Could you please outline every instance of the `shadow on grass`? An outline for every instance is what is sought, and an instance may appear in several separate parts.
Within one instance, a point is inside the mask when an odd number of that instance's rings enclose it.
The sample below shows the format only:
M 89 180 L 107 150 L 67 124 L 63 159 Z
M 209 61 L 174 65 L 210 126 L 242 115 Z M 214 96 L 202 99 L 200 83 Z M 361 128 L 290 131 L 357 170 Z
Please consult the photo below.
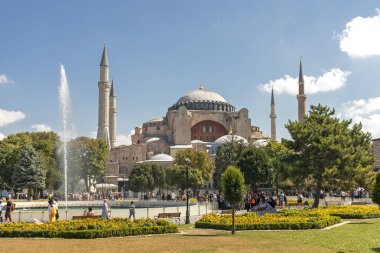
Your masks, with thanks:
M 380 253 L 380 248 L 372 248 L 371 250 L 374 252 Z
M 364 221 L 360 222 L 354 222 L 348 223 L 351 225 L 363 225 L 374 224 L 374 222 L 367 222 Z
M 195 237 L 218 237 L 222 235 L 216 234 L 186 234 L 182 236 Z

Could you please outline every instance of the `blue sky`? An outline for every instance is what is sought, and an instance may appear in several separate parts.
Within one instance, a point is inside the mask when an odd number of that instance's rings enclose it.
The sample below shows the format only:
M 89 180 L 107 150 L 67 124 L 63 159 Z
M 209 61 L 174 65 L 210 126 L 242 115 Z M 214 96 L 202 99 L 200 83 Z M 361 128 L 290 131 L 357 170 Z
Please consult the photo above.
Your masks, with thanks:
M 306 85 L 307 105 L 321 103 L 335 108 L 341 118 L 353 118 L 355 122 L 363 122 L 365 129 L 373 134 L 375 138 L 380 138 L 380 15 L 377 9 L 380 5 L 378 1 L 210 1 L 91 1 L 2 1 L 0 11 L 0 138 L 19 131 L 61 130 L 58 99 L 59 67 L 61 62 L 65 67 L 71 93 L 72 119 L 77 135 L 91 136 L 97 129 L 99 65 L 104 41 L 107 47 L 111 76 L 114 80 L 118 108 L 117 129 L 121 142 L 137 126 L 150 119 L 165 116 L 168 108 L 187 92 L 198 87 L 202 81 L 206 89 L 219 93 L 238 109 L 244 107 L 248 109 L 254 125 L 259 126 L 265 135 L 270 133 L 270 95 L 267 88 L 273 85 L 275 89 L 278 137 L 289 137 L 283 124 L 297 118 L 297 102 L 294 91 L 297 87 L 299 60 L 302 56 Z

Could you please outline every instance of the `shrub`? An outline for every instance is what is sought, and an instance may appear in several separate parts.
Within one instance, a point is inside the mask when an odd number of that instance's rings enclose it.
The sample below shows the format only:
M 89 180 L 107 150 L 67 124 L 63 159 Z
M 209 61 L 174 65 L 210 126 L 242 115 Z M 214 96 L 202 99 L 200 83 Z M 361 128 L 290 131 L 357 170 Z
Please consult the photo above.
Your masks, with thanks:
M 33 224 L 22 222 L 0 224 L 0 237 L 37 237 L 54 238 L 58 237 L 63 238 L 74 238 L 83 239 L 102 238 L 109 237 L 153 234 L 172 233 L 178 232 L 178 227 L 166 220 L 140 219 L 134 221 L 127 219 L 114 219 L 110 220 L 96 219 L 85 219 L 81 220 L 59 221 L 53 223 L 37 224 Z
M 235 220 L 237 230 L 273 230 L 296 229 L 320 229 L 340 222 L 340 217 L 330 216 L 325 213 L 315 213 L 306 211 L 290 210 L 285 210 L 275 213 L 258 216 L 254 213 L 248 213 L 241 215 L 236 215 Z M 202 217 L 194 226 L 198 228 L 208 228 L 224 230 L 230 230 L 232 226 L 231 215 L 220 216 L 215 214 L 210 214 Z

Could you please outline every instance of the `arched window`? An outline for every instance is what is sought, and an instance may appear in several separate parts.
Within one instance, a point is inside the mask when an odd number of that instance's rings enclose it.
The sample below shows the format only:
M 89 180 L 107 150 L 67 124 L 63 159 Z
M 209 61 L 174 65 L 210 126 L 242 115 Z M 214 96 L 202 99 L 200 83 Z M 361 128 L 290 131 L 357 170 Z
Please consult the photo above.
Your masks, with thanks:
M 119 174 L 127 174 L 128 170 L 126 166 L 123 166 L 119 167 Z

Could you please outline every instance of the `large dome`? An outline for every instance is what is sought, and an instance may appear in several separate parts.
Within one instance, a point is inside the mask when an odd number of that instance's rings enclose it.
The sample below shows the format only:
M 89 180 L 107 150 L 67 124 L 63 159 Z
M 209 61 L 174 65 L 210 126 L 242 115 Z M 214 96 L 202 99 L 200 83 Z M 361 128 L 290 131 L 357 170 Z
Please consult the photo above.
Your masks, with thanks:
M 201 88 L 189 92 L 179 99 L 176 104 L 178 104 L 182 103 L 186 101 L 207 101 L 218 102 L 227 103 L 227 101 L 219 94 L 215 92 L 206 90 L 201 86 Z
M 205 89 L 202 84 L 199 89 L 191 91 L 187 93 L 178 100 L 173 106 L 168 109 L 171 110 L 177 110 L 180 106 L 184 106 L 188 109 L 193 110 L 207 110 L 230 111 L 235 111 L 235 108 L 228 103 L 223 96 L 215 92 L 206 90 Z

